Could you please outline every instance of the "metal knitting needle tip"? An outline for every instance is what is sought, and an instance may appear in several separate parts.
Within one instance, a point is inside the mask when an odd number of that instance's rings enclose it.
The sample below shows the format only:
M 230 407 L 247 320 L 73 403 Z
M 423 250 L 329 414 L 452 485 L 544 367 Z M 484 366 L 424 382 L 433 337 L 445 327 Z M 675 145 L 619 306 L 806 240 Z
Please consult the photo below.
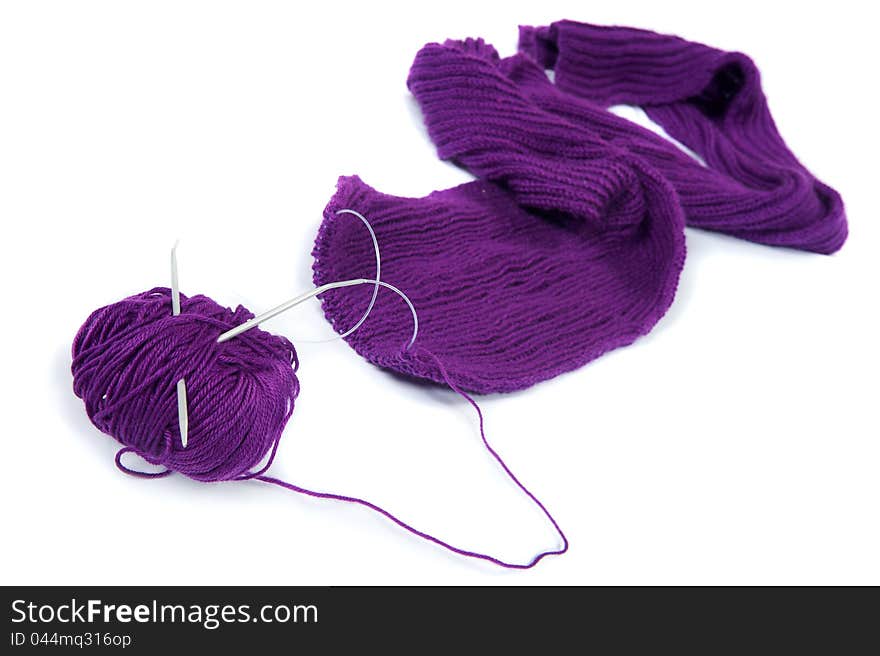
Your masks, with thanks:
M 292 308 L 301 304 L 311 298 L 331 289 L 363 284 L 370 281 L 363 279 L 353 279 L 323 285 L 304 293 L 253 318 L 225 332 L 218 337 L 217 342 L 222 343 L 231 339 Z
M 181 378 L 177 383 L 176 388 L 179 430 L 183 448 L 187 448 L 188 438 L 188 410 L 185 379 Z M 173 317 L 179 315 L 181 310 L 180 305 L 180 295 L 178 275 L 177 255 L 176 253 L 179 242 L 179 239 L 175 243 L 171 251 L 171 286 L 172 308 Z
M 407 305 L 412 315 L 413 321 L 413 333 L 406 347 L 408 350 L 413 344 L 418 334 L 419 326 L 418 315 L 412 303 L 405 293 L 393 285 L 380 280 L 358 278 L 327 283 L 315 288 L 296 297 L 222 333 L 217 339 L 217 343 L 223 343 L 304 302 L 327 291 L 340 288 L 366 284 L 381 286 L 392 291 L 402 298 Z

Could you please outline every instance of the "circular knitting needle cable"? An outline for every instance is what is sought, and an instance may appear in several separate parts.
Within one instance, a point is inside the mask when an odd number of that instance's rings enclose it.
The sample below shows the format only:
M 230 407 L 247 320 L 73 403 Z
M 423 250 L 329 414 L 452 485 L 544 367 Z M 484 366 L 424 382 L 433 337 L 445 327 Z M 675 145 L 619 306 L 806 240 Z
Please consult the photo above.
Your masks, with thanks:
M 379 288 L 383 287 L 392 291 L 403 299 L 410 311 L 413 319 L 413 331 L 410 339 L 405 348 L 409 350 L 416 340 L 419 329 L 418 314 L 412 302 L 404 292 L 395 286 L 379 279 L 381 272 L 381 260 L 377 238 L 371 225 L 363 215 L 353 210 L 343 209 L 335 214 L 348 213 L 357 216 L 368 229 L 374 248 L 376 259 L 376 279 L 360 278 L 327 283 L 295 297 L 221 334 L 216 343 L 223 343 L 308 300 L 330 290 L 366 284 L 374 285 L 374 291 L 366 311 L 356 324 L 337 337 L 346 337 L 359 328 L 366 320 L 374 307 Z M 178 421 L 182 446 L 186 449 L 188 438 L 188 410 L 185 381 L 182 377 L 177 383 Z M 174 316 L 180 315 L 180 298 L 178 268 L 176 251 L 178 244 L 176 242 L 171 252 L 171 283 L 172 311 Z

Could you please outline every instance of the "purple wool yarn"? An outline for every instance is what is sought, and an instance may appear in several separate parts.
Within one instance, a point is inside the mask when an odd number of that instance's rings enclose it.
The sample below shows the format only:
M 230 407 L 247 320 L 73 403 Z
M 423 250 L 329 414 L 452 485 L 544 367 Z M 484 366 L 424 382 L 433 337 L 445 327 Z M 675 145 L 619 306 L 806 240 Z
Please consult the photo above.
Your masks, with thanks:
M 181 313 L 173 316 L 171 294 L 168 288 L 155 288 L 93 311 L 78 332 L 72 346 L 73 387 L 94 426 L 123 445 L 116 455 L 116 465 L 127 474 L 153 479 L 177 472 L 202 482 L 257 480 L 312 498 L 356 504 L 376 512 L 413 535 L 462 556 L 484 561 L 509 569 L 531 569 L 546 557 L 566 553 L 569 541 L 548 509 L 514 474 L 486 439 L 482 414 L 476 402 L 447 378 L 448 386 L 476 409 L 482 444 L 512 482 L 542 511 L 560 538 L 559 546 L 541 551 L 524 563 L 506 561 L 491 555 L 457 547 L 402 520 L 379 505 L 358 497 L 307 489 L 266 474 L 273 461 L 285 426 L 292 415 L 299 390 L 297 352 L 288 340 L 254 327 L 220 344 L 218 336 L 255 316 L 241 305 L 233 311 L 202 295 L 189 298 L 181 294 Z M 179 428 L 176 385 L 181 378 L 186 380 L 189 419 L 188 444 L 183 447 Z M 154 473 L 129 468 L 121 459 L 130 452 L 165 470 Z M 443 362 L 433 359 L 440 372 L 444 373 Z
M 495 71 L 484 70 L 485 76 L 502 75 L 514 82 L 537 106 L 631 152 L 661 172 L 677 190 L 689 225 L 773 246 L 784 246 L 826 254 L 836 252 L 847 239 L 847 223 L 840 193 L 818 179 L 798 161 L 779 134 L 762 89 L 759 70 L 749 57 L 739 52 L 726 52 L 677 37 L 634 28 L 597 26 L 565 20 L 543 27 L 520 27 L 519 55 L 496 62 Z M 616 104 L 637 105 L 672 137 L 702 157 L 705 167 L 662 137 L 607 112 L 604 108 Z M 543 73 L 544 68 L 554 70 L 553 83 Z M 441 139 L 447 126 L 437 126 L 436 132 Z M 485 68 L 481 62 L 460 65 Z
M 239 480 L 257 476 L 268 470 L 299 391 L 296 350 L 288 340 L 255 327 L 234 339 L 217 344 L 219 334 L 255 316 L 242 306 L 231 311 L 205 296 L 181 297 L 181 315 L 172 316 L 171 294 L 168 288 L 155 288 L 93 311 L 77 334 L 72 345 L 73 389 L 82 400 L 92 424 L 124 445 L 117 455 L 117 465 L 128 473 L 150 477 L 163 476 L 173 471 L 203 482 Z M 181 445 L 175 388 L 179 379 L 186 378 L 190 426 L 187 448 Z M 155 474 L 131 470 L 122 463 L 122 456 L 131 451 L 154 465 L 163 466 L 166 470 Z M 254 470 L 269 455 L 264 467 Z

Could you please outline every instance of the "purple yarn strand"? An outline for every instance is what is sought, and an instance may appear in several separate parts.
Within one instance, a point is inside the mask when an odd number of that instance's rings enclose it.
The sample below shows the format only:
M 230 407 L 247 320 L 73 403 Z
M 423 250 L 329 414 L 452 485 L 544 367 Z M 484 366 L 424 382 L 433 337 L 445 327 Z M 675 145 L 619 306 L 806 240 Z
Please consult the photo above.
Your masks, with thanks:
M 310 497 L 352 503 L 366 507 L 382 515 L 410 533 L 461 556 L 487 561 L 507 569 L 526 570 L 534 567 L 547 556 L 562 555 L 569 550 L 569 542 L 557 521 L 542 502 L 523 484 L 504 461 L 500 455 L 490 444 L 485 434 L 483 413 L 474 399 L 460 389 L 448 378 L 441 362 L 432 354 L 423 350 L 426 355 L 433 359 L 449 387 L 469 403 L 475 410 L 478 416 L 481 439 L 485 448 L 500 466 L 511 481 L 540 509 L 550 522 L 562 541 L 562 546 L 557 549 L 547 550 L 539 553 L 530 561 L 524 564 L 507 562 L 493 556 L 457 547 L 433 535 L 415 528 L 380 506 L 369 501 L 356 497 L 310 490 L 270 476 L 260 475 L 255 478 Z

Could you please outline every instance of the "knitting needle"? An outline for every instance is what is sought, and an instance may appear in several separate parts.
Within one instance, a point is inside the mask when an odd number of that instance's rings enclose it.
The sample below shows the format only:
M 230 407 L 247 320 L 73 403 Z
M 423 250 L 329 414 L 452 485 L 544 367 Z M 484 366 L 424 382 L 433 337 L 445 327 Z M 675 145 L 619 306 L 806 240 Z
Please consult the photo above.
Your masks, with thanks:
M 185 379 L 181 377 L 176 386 L 179 430 L 183 448 L 187 448 L 188 438 L 188 410 Z M 179 241 L 174 244 L 171 253 L 171 288 L 172 310 L 173 316 L 178 316 L 181 310 L 180 303 L 177 257 L 176 253 Z
M 412 303 L 403 291 L 392 285 L 380 280 L 358 278 L 349 280 L 326 283 L 285 302 L 225 332 L 218 337 L 217 342 L 223 343 L 304 302 L 327 291 L 340 288 L 365 284 L 369 284 L 382 286 L 394 292 L 402 298 L 408 306 L 413 317 L 414 328 L 412 336 L 407 346 L 407 350 L 413 345 L 418 333 L 418 316 Z
M 370 223 L 361 213 L 346 207 L 335 212 L 336 216 L 347 214 L 357 217 L 364 225 L 368 231 L 373 245 L 376 265 L 375 280 L 381 281 L 381 259 L 378 241 L 375 232 Z M 354 332 L 365 322 L 372 310 L 376 301 L 380 283 L 375 281 L 373 292 L 369 304 L 364 313 L 356 323 L 347 330 L 327 340 L 314 340 L 313 343 L 320 343 L 346 337 Z M 260 317 L 260 321 L 264 321 L 282 312 L 295 306 L 321 292 L 314 292 L 305 294 L 271 310 Z M 223 342 L 258 324 L 255 319 L 253 323 L 245 324 L 234 335 L 231 330 L 221 336 L 217 343 Z M 362 283 L 353 281 L 345 281 L 339 286 L 346 286 Z
M 341 209 L 336 214 L 351 214 L 360 219 L 369 231 L 373 244 L 376 257 L 376 279 L 365 279 L 361 278 L 327 283 L 294 298 L 221 334 L 216 343 L 223 343 L 304 302 L 329 290 L 365 284 L 370 284 L 374 286 L 373 294 L 369 305 L 365 313 L 356 324 L 337 337 L 346 337 L 362 325 L 370 313 L 375 303 L 379 286 L 384 287 L 396 293 L 405 301 L 413 317 L 413 332 L 406 349 L 410 348 L 417 337 L 419 329 L 418 315 L 412 303 L 406 294 L 396 287 L 379 279 L 381 265 L 379 248 L 375 233 L 371 225 L 363 215 L 351 209 Z M 178 418 L 182 445 L 186 449 L 188 434 L 188 413 L 185 380 L 181 379 L 177 384 Z M 173 316 L 180 314 L 180 299 L 176 251 L 178 243 L 175 243 L 171 253 L 171 290 Z

